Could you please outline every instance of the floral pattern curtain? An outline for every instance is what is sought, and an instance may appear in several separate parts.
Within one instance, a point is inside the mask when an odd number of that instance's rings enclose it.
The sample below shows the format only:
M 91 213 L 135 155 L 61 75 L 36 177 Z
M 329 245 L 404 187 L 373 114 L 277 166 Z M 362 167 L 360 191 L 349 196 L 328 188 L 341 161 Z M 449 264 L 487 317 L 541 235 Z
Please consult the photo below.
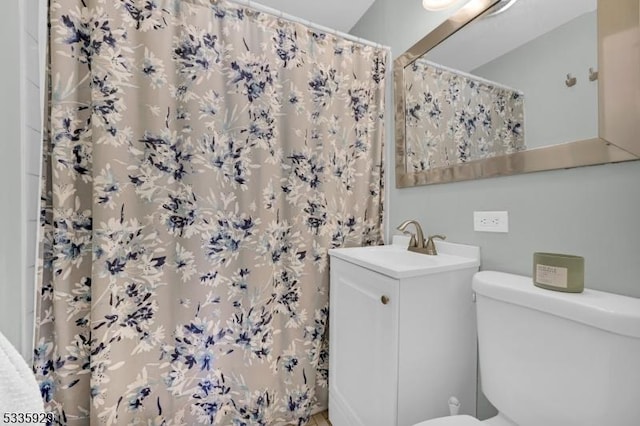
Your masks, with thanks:
M 311 413 L 327 405 L 328 248 L 378 244 L 382 233 L 384 83 L 388 51 L 358 44 L 232 3 L 200 0 L 50 0 L 50 18 L 48 122 L 44 153 L 37 324 L 34 366 L 48 410 L 56 412 L 57 424 L 234 425 L 306 424 Z
M 524 97 L 522 93 L 469 74 L 458 72 L 424 60 L 418 60 L 405 70 L 406 134 L 407 171 L 413 173 L 440 167 L 445 167 L 525 150 L 524 131 Z

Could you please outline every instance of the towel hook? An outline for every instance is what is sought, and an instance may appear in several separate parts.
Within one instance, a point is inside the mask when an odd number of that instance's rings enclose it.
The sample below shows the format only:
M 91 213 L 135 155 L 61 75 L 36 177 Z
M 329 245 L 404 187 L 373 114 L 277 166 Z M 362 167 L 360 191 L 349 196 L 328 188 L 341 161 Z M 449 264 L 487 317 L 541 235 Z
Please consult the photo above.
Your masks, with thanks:
M 577 82 L 577 81 L 576 77 L 574 77 L 569 73 L 568 75 L 567 73 L 567 78 L 565 81 L 565 83 L 567 87 L 570 87 L 574 86 Z
M 589 70 L 589 81 L 596 81 L 598 78 L 598 71 L 594 71 L 592 67 L 590 67 Z

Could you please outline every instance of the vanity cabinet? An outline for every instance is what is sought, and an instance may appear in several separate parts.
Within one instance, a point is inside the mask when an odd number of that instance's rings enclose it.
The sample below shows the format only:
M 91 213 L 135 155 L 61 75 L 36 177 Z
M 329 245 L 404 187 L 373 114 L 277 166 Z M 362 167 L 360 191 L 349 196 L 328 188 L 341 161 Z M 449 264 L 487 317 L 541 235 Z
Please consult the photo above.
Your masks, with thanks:
M 476 333 L 475 310 L 471 287 L 472 277 L 479 267 L 479 249 L 465 252 L 469 257 L 442 254 L 440 258 L 412 253 L 401 247 L 381 246 L 330 250 L 330 333 L 329 416 L 333 426 L 408 426 L 431 418 L 449 415 L 448 399 L 455 395 L 461 403 L 460 414 L 475 415 L 476 375 Z M 412 267 L 413 260 L 424 263 L 429 267 Z M 447 250 L 443 244 L 454 246 L 459 245 L 444 243 L 437 246 L 443 251 Z

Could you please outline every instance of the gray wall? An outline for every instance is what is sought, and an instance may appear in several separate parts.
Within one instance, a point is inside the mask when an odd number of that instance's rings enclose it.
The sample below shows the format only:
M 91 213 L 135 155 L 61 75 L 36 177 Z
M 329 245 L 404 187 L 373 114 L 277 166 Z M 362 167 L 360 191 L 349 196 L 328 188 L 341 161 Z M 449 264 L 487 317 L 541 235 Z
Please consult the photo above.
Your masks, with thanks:
M 399 189 L 395 188 L 394 170 L 389 169 L 390 185 L 387 192 L 390 228 L 394 228 L 404 219 L 417 218 L 427 233 L 443 233 L 452 241 L 480 245 L 482 250 L 482 269 L 503 271 L 527 275 L 531 275 L 533 251 L 562 252 L 585 256 L 585 287 L 640 297 L 640 162 L 636 162 L 596 166 L 454 183 Z M 352 30 L 352 34 L 392 47 L 394 59 L 446 18 L 448 14 L 428 12 L 422 9 L 419 0 L 377 0 Z M 505 234 L 474 233 L 472 218 L 473 210 L 505 210 L 509 212 L 510 232 Z M 387 166 L 393 165 L 394 151 L 392 100 L 389 100 L 387 127 Z
M 38 210 L 41 140 L 41 81 L 43 72 L 39 66 L 44 44 L 38 42 L 45 23 L 39 22 L 44 4 L 43 0 L 11 0 L 3 3 L 6 18 L 0 30 L 4 62 L 0 70 L 0 136 L 0 181 L 2 185 L 0 195 L 0 330 L 29 361 L 32 353 L 35 274 L 35 259 Z
M 0 68 L 0 92 L 2 96 L 0 103 L 0 179 L 2 185 L 0 192 L 0 331 L 19 349 L 22 345 L 22 334 L 21 325 L 23 292 L 22 279 L 22 228 L 23 208 L 21 198 L 22 187 L 21 164 L 22 153 L 21 142 L 20 110 L 21 106 L 20 91 L 20 45 L 19 0 L 3 1 L 3 13 L 6 17 L 0 26 L 0 39 L 3 56 L 3 64 Z

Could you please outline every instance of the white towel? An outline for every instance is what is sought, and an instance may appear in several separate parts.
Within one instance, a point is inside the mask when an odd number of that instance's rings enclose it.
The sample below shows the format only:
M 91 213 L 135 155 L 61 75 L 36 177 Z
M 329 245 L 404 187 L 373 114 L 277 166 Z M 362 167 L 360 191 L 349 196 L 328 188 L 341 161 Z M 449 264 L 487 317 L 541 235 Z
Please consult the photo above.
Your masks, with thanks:
M 0 335 L 0 425 L 5 424 L 3 419 L 5 413 L 39 413 L 44 411 L 43 402 L 40 394 L 39 387 L 31 370 L 22 357 L 1 332 Z

